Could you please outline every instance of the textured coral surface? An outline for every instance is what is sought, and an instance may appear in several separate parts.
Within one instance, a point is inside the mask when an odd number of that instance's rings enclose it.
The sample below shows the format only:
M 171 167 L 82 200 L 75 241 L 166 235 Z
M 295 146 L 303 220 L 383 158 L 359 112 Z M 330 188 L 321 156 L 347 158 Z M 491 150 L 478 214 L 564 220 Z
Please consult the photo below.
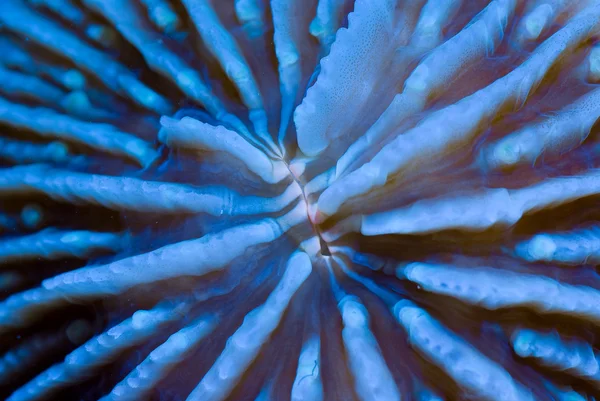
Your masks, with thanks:
M 600 283 L 596 268 L 600 261 L 600 150 L 595 123 L 600 115 L 600 1 L 591 0 L 1 0 L 0 13 L 0 400 L 370 401 L 414 400 L 577 401 L 600 399 Z

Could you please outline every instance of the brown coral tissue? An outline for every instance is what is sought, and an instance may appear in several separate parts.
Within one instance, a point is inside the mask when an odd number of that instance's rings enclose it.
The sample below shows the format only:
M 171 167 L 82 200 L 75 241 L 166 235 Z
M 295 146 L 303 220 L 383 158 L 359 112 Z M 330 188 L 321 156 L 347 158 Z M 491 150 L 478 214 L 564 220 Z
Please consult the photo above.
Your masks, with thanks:
M 0 399 L 11 401 L 75 400 L 130 401 L 600 401 L 600 144 L 600 0 L 0 0 Z

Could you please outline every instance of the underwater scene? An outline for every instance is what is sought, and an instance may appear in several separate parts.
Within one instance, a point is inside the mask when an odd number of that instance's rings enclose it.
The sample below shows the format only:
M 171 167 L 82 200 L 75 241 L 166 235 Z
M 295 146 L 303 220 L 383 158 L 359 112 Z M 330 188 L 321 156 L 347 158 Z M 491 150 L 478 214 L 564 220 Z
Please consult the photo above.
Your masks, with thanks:
M 0 400 L 18 401 L 600 401 L 600 52 L 600 0 L 0 0 Z

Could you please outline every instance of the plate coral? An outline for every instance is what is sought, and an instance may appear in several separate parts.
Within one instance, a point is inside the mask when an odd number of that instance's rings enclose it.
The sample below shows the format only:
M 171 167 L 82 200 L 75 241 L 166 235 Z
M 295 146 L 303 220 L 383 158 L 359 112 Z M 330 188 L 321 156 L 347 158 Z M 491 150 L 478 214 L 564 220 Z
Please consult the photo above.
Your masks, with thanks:
M 597 139 L 600 103 L 600 2 L 589 0 L 1 0 L 0 17 L 0 398 L 12 401 L 57 400 L 317 401 L 482 400 L 491 401 L 596 400 L 600 393 L 600 280 L 596 269 L 600 261 L 600 146 Z

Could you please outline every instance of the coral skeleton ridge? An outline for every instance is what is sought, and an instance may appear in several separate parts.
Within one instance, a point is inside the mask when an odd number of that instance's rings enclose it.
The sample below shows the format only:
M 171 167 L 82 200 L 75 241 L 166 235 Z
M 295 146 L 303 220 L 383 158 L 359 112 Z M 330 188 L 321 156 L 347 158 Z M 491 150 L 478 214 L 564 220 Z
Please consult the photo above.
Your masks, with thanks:
M 74 400 L 301 401 L 600 401 L 600 142 L 600 1 L 591 0 L 5 0 L 0 4 L 0 399 L 11 401 Z

